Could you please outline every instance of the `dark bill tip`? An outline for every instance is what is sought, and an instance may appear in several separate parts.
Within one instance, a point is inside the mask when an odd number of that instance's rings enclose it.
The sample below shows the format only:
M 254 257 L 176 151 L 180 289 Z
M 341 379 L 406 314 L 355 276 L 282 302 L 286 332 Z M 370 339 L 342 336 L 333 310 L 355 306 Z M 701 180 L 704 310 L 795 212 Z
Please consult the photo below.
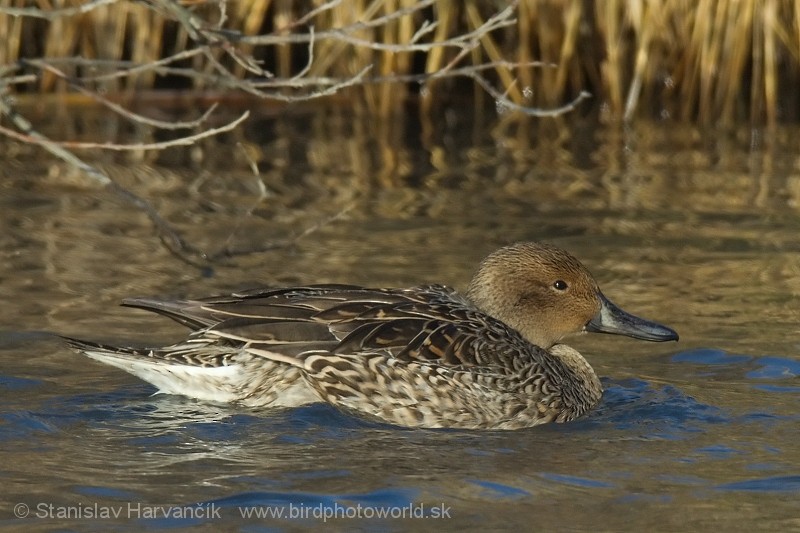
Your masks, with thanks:
M 623 335 L 638 339 L 657 342 L 676 341 L 680 338 L 676 331 L 664 325 L 637 317 L 624 311 L 611 302 L 600 293 L 601 307 L 598 313 L 585 326 L 586 331 L 593 332 Z

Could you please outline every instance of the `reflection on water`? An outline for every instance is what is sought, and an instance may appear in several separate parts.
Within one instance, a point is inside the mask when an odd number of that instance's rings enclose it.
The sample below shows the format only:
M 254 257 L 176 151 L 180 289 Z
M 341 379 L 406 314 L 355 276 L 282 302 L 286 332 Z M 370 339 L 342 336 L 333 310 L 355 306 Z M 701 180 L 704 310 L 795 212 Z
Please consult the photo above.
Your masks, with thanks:
M 758 530 L 796 527 L 800 456 L 796 444 L 800 386 L 797 331 L 800 284 L 798 129 L 789 127 L 771 132 L 701 132 L 668 124 L 639 125 L 621 132 L 575 116 L 568 122 L 522 121 L 509 116 L 493 123 L 450 112 L 435 124 L 416 124 L 410 116 L 377 126 L 358 114 L 324 111 L 295 117 L 257 116 L 240 136 L 210 141 L 193 151 L 110 157 L 100 164 L 115 179 L 148 199 L 190 242 L 206 250 L 247 250 L 309 232 L 288 248 L 231 258 L 205 271 L 188 266 L 163 250 L 145 216 L 32 149 L 3 147 L 13 158 L 1 168 L 0 310 L 0 446 L 6 459 L 0 469 L 6 503 L 0 524 L 28 529 L 147 528 L 268 524 L 289 528 L 322 522 L 317 510 L 396 509 L 442 519 L 362 517 L 356 526 L 391 530 L 476 527 L 590 530 L 690 530 L 695 529 Z M 681 343 L 656 345 L 603 336 L 584 336 L 573 341 L 603 377 L 606 394 L 597 410 L 572 424 L 513 432 L 413 431 L 363 421 L 322 405 L 266 413 L 163 395 L 133 377 L 72 354 L 46 332 L 57 332 L 115 342 L 161 343 L 181 336 L 180 326 L 116 304 L 129 295 L 207 295 L 259 283 L 344 282 L 396 286 L 436 281 L 464 287 L 481 257 L 499 245 L 519 239 L 547 239 L 569 249 L 591 268 L 607 295 L 626 309 L 676 327 Z M 47 505 L 64 508 L 96 505 L 125 511 L 126 520 L 53 516 Z M 217 510 L 206 516 L 144 516 L 144 508 L 167 505 Z M 242 516 L 242 509 L 284 509 L 286 516 Z M 29 505 L 29 518 L 13 518 L 15 503 Z M 329 518 L 341 528 L 356 525 L 348 515 Z M 75 136 L 97 124 L 86 113 Z M 258 203 L 257 179 L 263 180 L 269 195 Z M 258 163 L 260 179 L 249 170 L 249 159 Z

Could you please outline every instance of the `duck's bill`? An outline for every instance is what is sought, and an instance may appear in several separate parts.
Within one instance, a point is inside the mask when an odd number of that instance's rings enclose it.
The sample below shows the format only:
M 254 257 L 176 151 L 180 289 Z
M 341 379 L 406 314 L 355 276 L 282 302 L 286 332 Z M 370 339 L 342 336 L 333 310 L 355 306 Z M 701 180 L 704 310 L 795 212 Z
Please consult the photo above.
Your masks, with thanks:
M 666 326 L 634 316 L 624 311 L 611 302 L 600 293 L 601 307 L 593 319 L 589 321 L 585 327 L 585 331 L 623 335 L 638 339 L 659 342 L 678 340 L 679 336 L 674 330 Z

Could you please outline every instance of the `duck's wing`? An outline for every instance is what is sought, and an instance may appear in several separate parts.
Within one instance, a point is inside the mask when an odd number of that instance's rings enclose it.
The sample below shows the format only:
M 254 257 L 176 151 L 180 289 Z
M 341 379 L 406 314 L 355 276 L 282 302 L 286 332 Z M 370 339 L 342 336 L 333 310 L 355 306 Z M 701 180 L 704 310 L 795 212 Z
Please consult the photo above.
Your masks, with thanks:
M 306 287 L 240 292 L 225 297 L 191 301 L 165 302 L 154 300 L 127 300 L 126 305 L 153 310 L 195 329 L 194 339 L 211 339 L 239 346 L 252 353 L 299 364 L 309 355 L 348 355 L 381 353 L 400 361 L 423 361 L 450 366 L 468 366 L 507 365 L 511 358 L 517 334 L 500 322 L 482 313 L 452 289 L 440 285 L 403 289 L 371 289 L 346 285 L 316 285 Z
M 202 329 L 217 325 L 224 321 L 237 316 L 254 318 L 277 319 L 308 319 L 313 312 L 349 298 L 356 297 L 370 291 L 358 286 L 330 284 L 271 289 L 257 289 L 233 293 L 229 295 L 191 300 L 173 300 L 153 298 L 130 298 L 123 300 L 122 305 L 154 312 L 170 318 L 194 330 Z
M 449 287 L 435 285 L 402 291 L 403 302 L 374 306 L 363 310 L 353 309 L 347 304 L 336 306 L 317 316 L 330 322 L 330 327 L 341 340 L 332 352 L 336 354 L 384 352 L 401 361 L 423 361 L 450 366 L 491 366 L 497 364 L 505 365 L 519 334 L 480 311 Z

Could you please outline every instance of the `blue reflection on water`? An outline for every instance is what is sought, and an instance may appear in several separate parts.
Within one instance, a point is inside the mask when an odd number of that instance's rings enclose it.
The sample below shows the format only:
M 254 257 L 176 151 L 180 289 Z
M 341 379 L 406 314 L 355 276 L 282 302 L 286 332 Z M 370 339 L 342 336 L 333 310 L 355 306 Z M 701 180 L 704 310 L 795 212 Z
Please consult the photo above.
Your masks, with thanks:
M 382 450 L 389 450 L 396 440 L 405 459 L 441 448 L 443 435 L 459 444 L 447 453 L 464 455 L 465 460 L 491 464 L 495 456 L 520 454 L 524 440 L 513 439 L 514 432 L 475 432 L 448 430 L 408 430 L 366 420 L 322 404 L 264 412 L 223 405 L 207 404 L 178 396 L 152 395 L 153 388 L 140 382 L 116 390 L 47 398 L 34 405 L 8 403 L 0 418 L 0 441 L 35 442 L 45 434 L 50 436 L 81 431 L 88 426 L 98 432 L 110 429 L 118 443 L 170 457 L 188 456 L 186 460 L 221 461 L 234 470 L 223 478 L 230 489 L 225 497 L 188 505 L 214 504 L 232 513 L 241 506 L 320 506 L 351 505 L 403 507 L 426 497 L 417 486 L 394 486 L 404 477 L 397 475 L 383 487 L 361 493 L 332 489 L 359 475 L 356 464 L 322 463 L 292 472 L 245 469 L 237 475 L 236 460 L 252 466 L 254 441 L 265 450 L 265 457 L 280 462 L 284 457 L 270 455 L 274 443 L 282 453 L 294 453 L 293 461 L 307 454 L 311 461 L 320 447 L 345 450 L 353 443 L 378 434 L 388 436 L 389 444 L 380 441 Z M 741 436 L 743 428 L 766 428 L 791 421 L 792 417 L 773 414 L 766 403 L 754 404 L 749 412 L 734 415 L 725 408 L 704 403 L 676 386 L 636 378 L 604 379 L 604 399 L 595 410 L 575 423 L 531 429 L 527 436 L 546 442 L 564 437 L 577 441 L 588 438 L 658 440 L 688 440 L 722 423 Z M 727 353 L 721 350 L 702 349 L 675 354 L 671 361 L 697 366 L 697 375 L 722 367 L 742 383 L 753 379 L 752 386 L 771 392 L 783 393 L 799 388 L 790 384 L 800 373 L 800 362 L 777 356 L 752 357 Z M 718 485 L 708 479 L 665 474 L 660 480 L 666 484 L 699 487 L 705 486 L 721 491 L 800 492 L 800 476 L 787 475 L 749 479 Z M 585 490 L 620 491 L 627 469 L 601 474 L 602 469 L 568 474 L 551 467 L 535 474 L 543 482 Z M 489 470 L 464 470 L 474 476 L 462 480 L 477 486 L 486 500 L 535 498 L 529 482 L 511 483 L 493 478 Z M 741 456 L 746 464 L 749 447 L 733 446 L 723 440 L 695 448 L 696 453 L 672 457 L 677 462 L 727 461 Z M 101 484 L 74 484 L 72 492 L 83 497 L 121 501 L 139 501 L 140 493 Z M 0 386 L 8 391 L 34 392 L 52 386 L 47 381 L 0 375 Z M 781 449 L 775 449 L 776 463 L 766 462 L 763 456 L 740 469 L 742 477 L 752 474 L 779 473 Z M 142 527 L 183 527 L 208 521 L 166 518 L 141 521 Z M 617 494 L 615 501 L 669 501 L 668 495 Z M 319 480 L 321 491 L 292 490 L 304 481 Z M 632 463 L 642 458 L 630 457 Z
M 5 392 L 18 391 L 34 388 L 43 384 L 44 382 L 40 380 L 23 378 L 11 376 L 6 376 L 0 375 L 0 390 L 4 390 Z
M 800 375 L 800 361 L 781 357 L 769 356 L 771 357 L 762 357 L 755 360 L 755 364 L 760 366 L 758 369 L 748 372 L 745 376 L 752 379 L 781 379 L 794 378 Z
M 719 485 L 716 488 L 720 490 L 733 491 L 781 492 L 793 492 L 800 491 L 800 476 L 795 475 L 793 476 L 781 476 L 751 479 Z
M 730 417 L 720 408 L 699 402 L 672 385 L 657 385 L 641 379 L 629 378 L 622 380 L 603 380 L 605 391 L 601 405 L 586 419 L 596 424 L 613 424 L 617 430 L 643 429 L 645 438 L 658 439 L 681 439 L 688 433 L 700 431 L 707 424 L 717 424 L 730 422 Z
M 541 477 L 548 480 L 563 484 L 587 488 L 608 488 L 613 487 L 613 484 L 598 480 L 575 476 L 561 474 L 547 473 L 542 473 Z
M 530 492 L 521 488 L 502 483 L 493 482 L 484 480 L 474 479 L 468 479 L 467 481 L 485 489 L 484 496 L 493 499 L 501 499 L 510 498 L 515 499 L 530 496 Z
M 679 363 L 694 363 L 700 365 L 737 365 L 751 361 L 754 357 L 738 354 L 731 354 L 722 350 L 707 348 L 698 348 L 677 353 L 670 359 L 674 362 Z

